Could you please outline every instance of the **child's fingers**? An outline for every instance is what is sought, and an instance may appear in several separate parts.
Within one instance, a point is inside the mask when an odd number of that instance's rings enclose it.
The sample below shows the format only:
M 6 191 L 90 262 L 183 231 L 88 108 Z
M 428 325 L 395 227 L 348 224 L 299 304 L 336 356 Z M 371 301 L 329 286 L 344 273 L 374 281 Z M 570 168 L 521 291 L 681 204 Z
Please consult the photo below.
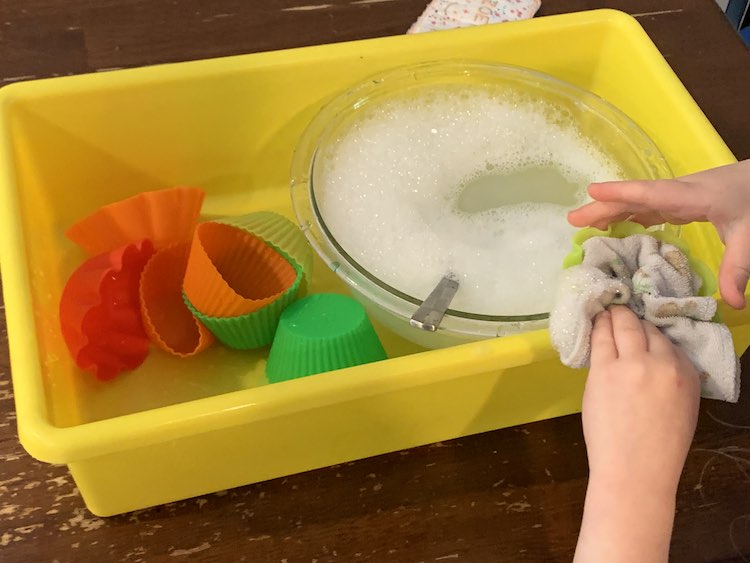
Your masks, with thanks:
M 719 271 L 719 286 L 722 297 L 731 306 L 737 309 L 745 307 L 745 299 L 744 295 L 750 274 L 750 226 L 735 229 L 726 238 L 726 247 Z
M 590 185 L 588 191 L 592 198 L 600 202 L 626 204 L 632 208 L 648 209 L 682 217 L 690 216 L 690 220 L 705 220 L 708 209 L 708 204 L 705 193 L 694 189 L 687 183 L 676 180 L 657 180 L 653 181 L 632 181 L 599 183 Z
M 664 223 L 665 219 L 660 212 L 647 209 L 641 206 L 635 206 L 623 203 L 590 202 L 568 213 L 568 220 L 571 225 L 578 227 L 592 226 L 604 230 L 612 223 L 628 220 L 635 222 L 647 227 Z
M 611 316 L 609 312 L 605 310 L 595 317 L 591 338 L 591 361 L 592 365 L 596 365 L 600 363 L 616 359 L 618 355 L 612 328 Z
M 645 321 L 641 321 L 647 340 L 647 344 L 649 352 L 664 356 L 673 356 L 676 351 L 676 347 L 669 338 L 662 333 L 653 323 L 643 320 Z
M 653 211 L 646 212 L 639 212 L 627 218 L 628 220 L 639 224 L 645 227 L 650 227 L 654 225 L 658 225 L 669 221 L 668 219 L 661 215 L 661 213 Z
M 611 308 L 611 312 L 613 332 L 615 343 L 618 353 L 618 357 L 622 358 L 628 356 L 636 356 L 648 351 L 648 342 L 644 330 L 643 325 L 640 320 L 631 310 L 624 306 L 616 306 Z
M 609 223 L 623 220 L 632 214 L 627 205 L 619 203 L 612 203 L 590 202 L 568 213 L 568 220 L 572 225 L 577 227 L 596 226 L 603 224 L 608 225 Z

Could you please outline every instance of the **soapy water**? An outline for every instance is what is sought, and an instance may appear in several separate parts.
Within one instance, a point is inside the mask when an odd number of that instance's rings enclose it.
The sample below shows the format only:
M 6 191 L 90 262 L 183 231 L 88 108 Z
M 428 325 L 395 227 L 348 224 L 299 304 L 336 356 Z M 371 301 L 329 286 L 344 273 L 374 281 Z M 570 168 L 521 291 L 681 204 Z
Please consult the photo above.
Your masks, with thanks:
M 349 123 L 316 161 L 313 183 L 321 215 L 335 240 L 361 267 L 390 286 L 417 299 L 425 299 L 443 276 L 451 272 L 461 284 L 450 308 L 482 315 L 528 315 L 550 311 L 563 258 L 569 252 L 574 229 L 566 222 L 567 211 L 587 201 L 586 187 L 592 182 L 621 179 L 619 167 L 578 130 L 568 114 L 543 101 L 525 100 L 514 94 L 481 86 L 457 91 L 446 86 L 404 97 L 376 102 L 359 110 L 363 117 Z

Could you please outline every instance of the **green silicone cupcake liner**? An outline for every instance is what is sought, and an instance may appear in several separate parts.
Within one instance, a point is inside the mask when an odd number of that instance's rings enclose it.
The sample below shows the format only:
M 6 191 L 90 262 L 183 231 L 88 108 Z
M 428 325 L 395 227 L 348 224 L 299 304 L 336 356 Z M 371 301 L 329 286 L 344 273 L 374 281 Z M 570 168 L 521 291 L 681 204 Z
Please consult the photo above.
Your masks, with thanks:
M 233 217 L 225 217 L 217 221 L 243 229 L 255 235 L 302 267 L 304 274 L 308 281 L 312 272 L 312 251 L 303 233 L 292 221 L 277 213 L 266 211 L 261 211 Z
M 232 317 L 213 317 L 205 315 L 195 309 L 183 291 L 183 299 L 192 313 L 221 343 L 231 348 L 243 350 L 249 350 L 258 348 L 271 344 L 280 318 L 285 309 L 294 302 L 298 295 L 304 272 L 300 266 L 293 262 L 297 276 L 292 286 L 277 299 L 258 310 L 248 314 Z
M 266 374 L 270 382 L 274 383 L 386 359 L 387 355 L 363 307 L 356 301 L 346 296 L 337 294 L 314 294 L 300 300 L 293 304 L 282 314 L 266 366 Z
M 626 221 L 612 224 L 604 231 L 591 227 L 579 230 L 572 238 L 573 250 L 564 258 L 563 265 L 564 269 L 581 264 L 584 256 L 583 243 L 588 239 L 599 236 L 614 238 L 625 238 L 632 235 L 648 235 L 678 248 L 686 255 L 692 269 L 703 281 L 698 293 L 699 296 L 712 296 L 717 290 L 717 281 L 712 271 L 703 262 L 692 256 L 689 247 L 670 230 L 649 230 L 639 224 Z

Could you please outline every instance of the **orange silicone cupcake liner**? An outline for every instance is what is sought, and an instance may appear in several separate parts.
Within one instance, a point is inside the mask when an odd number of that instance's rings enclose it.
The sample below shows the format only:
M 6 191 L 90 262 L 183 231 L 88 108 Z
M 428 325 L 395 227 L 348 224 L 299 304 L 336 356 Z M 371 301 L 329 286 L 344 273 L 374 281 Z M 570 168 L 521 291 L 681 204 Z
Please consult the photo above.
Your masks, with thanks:
M 189 243 L 184 243 L 157 252 L 144 267 L 140 282 L 140 301 L 144 327 L 149 338 L 160 348 L 179 357 L 190 357 L 208 348 L 214 341 L 213 335 L 190 311 L 183 300 L 182 293 L 183 280 L 187 265 L 190 247 Z
M 193 239 L 183 289 L 192 306 L 204 315 L 215 317 L 230 317 L 248 314 L 257 310 L 272 302 L 293 285 L 297 276 L 295 269 L 286 258 L 258 237 L 237 227 L 215 222 L 206 222 L 197 226 Z
M 66 236 L 85 250 L 91 255 L 97 255 L 143 239 L 149 239 L 157 250 L 180 243 L 189 242 L 196 227 L 205 193 L 198 188 L 176 187 L 168 189 L 146 192 L 124 200 L 104 206 L 70 227 L 66 232 Z

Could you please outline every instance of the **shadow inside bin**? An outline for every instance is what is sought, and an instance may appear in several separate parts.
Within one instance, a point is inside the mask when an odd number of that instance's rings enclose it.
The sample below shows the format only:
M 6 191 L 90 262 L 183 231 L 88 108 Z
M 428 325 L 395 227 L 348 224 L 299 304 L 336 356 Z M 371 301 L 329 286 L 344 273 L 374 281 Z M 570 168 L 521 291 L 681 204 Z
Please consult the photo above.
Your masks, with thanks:
M 292 205 L 291 188 L 293 156 L 305 128 L 327 100 L 323 98 L 308 105 L 296 113 L 292 113 L 274 130 L 263 134 L 262 138 L 258 138 L 252 154 L 248 153 L 247 162 L 231 171 L 223 170 L 196 177 L 194 183 L 206 189 L 207 197 L 203 207 L 203 219 L 214 220 L 227 216 L 239 215 L 255 211 L 274 211 L 293 219 L 294 215 Z
M 74 222 L 101 206 L 129 197 L 143 191 L 169 187 L 165 181 L 134 163 L 125 160 L 115 153 L 95 144 L 74 130 L 65 128 L 50 120 L 24 108 L 18 108 L 11 115 L 11 127 L 14 140 L 14 150 L 18 171 L 19 196 L 27 205 L 44 206 L 48 218 L 54 219 L 53 227 L 61 233 Z M 35 220 L 33 228 L 37 227 L 41 221 Z

